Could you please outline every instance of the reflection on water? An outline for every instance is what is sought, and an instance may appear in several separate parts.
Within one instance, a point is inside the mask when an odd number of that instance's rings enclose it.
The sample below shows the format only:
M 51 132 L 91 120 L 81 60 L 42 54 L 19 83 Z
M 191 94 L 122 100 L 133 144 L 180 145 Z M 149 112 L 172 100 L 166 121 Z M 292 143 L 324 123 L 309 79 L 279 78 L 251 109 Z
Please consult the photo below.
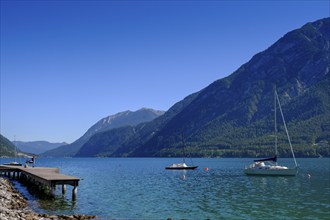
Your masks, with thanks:
M 165 170 L 165 165 L 173 163 L 177 159 L 157 158 L 64 158 L 44 159 L 40 158 L 37 162 L 39 166 L 59 167 L 62 173 L 82 178 L 79 184 L 76 203 L 72 203 L 71 196 L 72 188 L 68 186 L 66 195 L 62 196 L 61 189 L 57 189 L 55 198 L 44 198 L 37 195 L 23 187 L 18 188 L 28 198 L 33 209 L 49 213 L 66 214 L 80 213 L 100 216 L 106 218 L 121 218 L 128 219 L 138 218 L 165 219 L 170 217 L 177 219 L 259 219 L 272 217 L 276 219 L 327 219 L 330 214 L 330 163 L 328 158 L 318 159 L 298 159 L 301 169 L 296 177 L 267 177 L 247 176 L 243 174 L 244 165 L 249 164 L 250 159 L 194 159 L 194 163 L 202 167 L 208 167 L 208 170 L 200 168 L 196 170 Z
M 59 189 L 58 188 L 55 195 L 51 195 L 48 193 L 46 193 L 39 188 L 33 185 L 28 185 L 21 183 L 17 181 L 14 181 L 14 185 L 23 195 L 29 202 L 30 205 L 32 209 L 40 213 L 55 213 L 68 214 L 72 214 L 76 208 L 76 202 L 68 199 L 65 195 L 61 194 Z

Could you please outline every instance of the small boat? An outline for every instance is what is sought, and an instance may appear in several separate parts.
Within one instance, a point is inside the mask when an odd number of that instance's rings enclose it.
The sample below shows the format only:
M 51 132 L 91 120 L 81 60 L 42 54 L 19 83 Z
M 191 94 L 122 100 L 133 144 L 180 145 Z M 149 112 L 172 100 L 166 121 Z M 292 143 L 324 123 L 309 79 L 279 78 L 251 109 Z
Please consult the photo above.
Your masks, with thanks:
M 179 163 L 173 164 L 171 165 L 166 167 L 165 169 L 180 170 L 193 170 L 197 168 L 199 166 L 190 166 L 186 165 L 185 161 L 184 163 Z
M 10 163 L 5 163 L 2 165 L 16 166 L 24 166 L 20 163 L 16 162 L 8 162 Z
M 186 164 L 185 159 L 186 154 L 185 153 L 185 143 L 183 138 L 182 136 L 183 144 L 183 163 L 176 163 L 172 164 L 169 166 L 165 167 L 165 169 L 174 170 L 193 170 L 199 167 L 194 165 L 189 166 Z M 190 160 L 191 158 L 191 163 L 193 164 L 191 157 Z
M 290 138 L 288 132 L 284 117 L 282 110 L 277 92 L 275 89 L 274 99 L 274 103 L 275 107 L 274 112 L 275 121 L 274 119 L 275 131 L 275 156 L 273 157 L 262 159 L 254 160 L 254 162 L 250 165 L 245 167 L 244 172 L 247 175 L 256 175 L 277 176 L 294 176 L 296 175 L 298 171 L 298 167 L 293 150 Z M 279 108 L 282 118 L 284 126 L 287 136 L 289 144 L 295 165 L 295 167 L 289 168 L 285 166 L 282 166 L 278 165 L 277 160 L 278 156 L 277 147 L 277 138 L 276 107 L 276 103 L 278 103 Z

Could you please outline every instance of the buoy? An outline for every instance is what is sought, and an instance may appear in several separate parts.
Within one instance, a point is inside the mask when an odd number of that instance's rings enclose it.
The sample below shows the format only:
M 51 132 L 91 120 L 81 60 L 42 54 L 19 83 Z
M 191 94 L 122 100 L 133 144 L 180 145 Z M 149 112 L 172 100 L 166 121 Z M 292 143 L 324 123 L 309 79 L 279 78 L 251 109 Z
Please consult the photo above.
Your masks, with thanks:
M 307 173 L 309 174 L 307 174 L 308 178 L 311 178 L 311 174 Z
M 210 170 L 206 167 L 203 169 L 206 171 Z

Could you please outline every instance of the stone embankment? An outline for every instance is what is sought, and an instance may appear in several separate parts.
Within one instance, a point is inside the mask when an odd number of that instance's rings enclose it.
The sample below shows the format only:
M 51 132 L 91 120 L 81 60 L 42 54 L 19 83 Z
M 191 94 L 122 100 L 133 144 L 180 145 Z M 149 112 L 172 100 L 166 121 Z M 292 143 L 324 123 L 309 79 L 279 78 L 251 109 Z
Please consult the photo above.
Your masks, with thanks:
M 28 208 L 28 203 L 24 197 L 14 188 L 11 182 L 7 179 L 0 177 L 0 219 L 3 220 L 70 220 L 83 220 L 95 218 L 95 216 L 77 215 L 55 215 L 41 214 L 33 212 L 32 210 Z

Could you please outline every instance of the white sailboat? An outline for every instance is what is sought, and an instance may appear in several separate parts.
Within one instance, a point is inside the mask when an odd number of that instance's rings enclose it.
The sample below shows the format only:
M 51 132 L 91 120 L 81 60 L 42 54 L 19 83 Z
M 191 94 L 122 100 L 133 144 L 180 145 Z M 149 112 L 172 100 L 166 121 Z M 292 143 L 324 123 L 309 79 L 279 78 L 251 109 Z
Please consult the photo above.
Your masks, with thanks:
M 251 165 L 245 167 L 244 172 L 247 175 L 257 175 L 278 176 L 294 176 L 296 175 L 298 171 L 298 167 L 293 150 L 291 142 L 284 117 L 279 99 L 279 98 L 277 93 L 275 89 L 274 99 L 274 103 L 275 107 L 274 112 L 275 121 L 274 119 L 275 133 L 275 156 L 270 158 L 255 160 L 254 161 Z M 278 165 L 277 160 L 278 153 L 277 148 L 277 138 L 276 107 L 276 103 L 278 103 L 279 108 L 282 118 L 284 126 L 287 136 L 289 144 L 293 158 L 295 166 L 295 167 L 290 168 L 285 166 L 282 166 Z
M 166 167 L 165 169 L 180 170 L 189 170 L 187 169 L 193 170 L 199 167 L 197 166 L 189 166 L 184 162 L 182 163 L 177 163 L 171 164 L 171 165 Z

